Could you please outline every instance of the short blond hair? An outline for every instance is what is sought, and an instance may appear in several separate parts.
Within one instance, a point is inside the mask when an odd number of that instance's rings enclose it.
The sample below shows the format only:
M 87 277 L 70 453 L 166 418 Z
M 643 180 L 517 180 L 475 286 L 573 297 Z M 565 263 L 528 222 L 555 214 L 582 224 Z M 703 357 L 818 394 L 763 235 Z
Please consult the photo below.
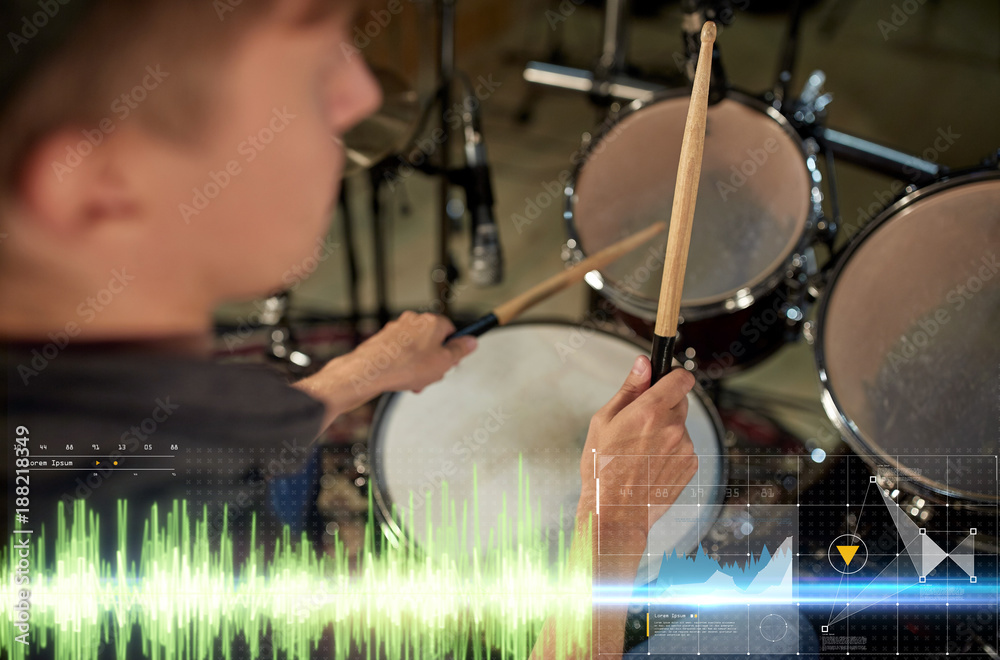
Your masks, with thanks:
M 0 108 L 0 196 L 0 205 L 13 199 L 24 159 L 37 142 L 61 127 L 81 128 L 80 150 L 96 143 L 120 121 L 140 121 L 150 129 L 177 141 L 188 141 L 198 136 L 211 108 L 211 93 L 225 53 L 252 22 L 259 20 L 274 4 L 275 0 L 96 0 L 92 9 L 71 29 L 64 42 L 28 73 L 13 94 Z M 312 22 L 332 13 L 342 2 L 338 0 L 316 0 L 306 10 L 301 22 Z M 60 164 L 52 163 L 57 175 Z

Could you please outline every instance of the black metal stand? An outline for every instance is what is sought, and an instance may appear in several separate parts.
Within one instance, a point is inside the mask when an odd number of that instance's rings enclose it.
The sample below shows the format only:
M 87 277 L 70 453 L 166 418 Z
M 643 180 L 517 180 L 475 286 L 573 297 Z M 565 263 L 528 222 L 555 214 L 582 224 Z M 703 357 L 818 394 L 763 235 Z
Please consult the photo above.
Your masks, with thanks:
M 798 38 L 803 10 L 802 0 L 794 0 L 790 12 L 785 40 L 783 45 L 778 74 L 773 93 L 779 107 L 788 97 L 789 89 L 794 73 L 798 50 Z
M 383 171 L 380 167 L 375 167 L 369 171 L 371 186 L 371 197 L 372 227 L 376 297 L 376 317 L 380 327 L 387 324 L 391 318 L 388 301 L 388 281 L 386 251 L 384 231 L 385 227 L 380 196 L 382 191 Z
M 354 226 L 353 217 L 348 200 L 347 189 L 348 182 L 346 178 L 342 183 L 339 200 L 339 204 L 343 218 L 342 233 L 346 257 L 345 261 L 348 283 L 348 293 L 350 301 L 349 323 L 352 329 L 352 342 L 355 347 L 361 342 L 360 323 L 361 318 L 360 281 L 357 257 L 357 247 L 354 235 Z
M 438 52 L 438 99 L 440 104 L 439 127 L 443 134 L 436 148 L 441 170 L 447 172 L 450 168 L 450 130 L 446 117 L 451 105 L 451 88 L 455 74 L 454 60 L 455 54 L 455 0 L 440 0 L 439 28 L 440 40 L 440 48 Z M 451 194 L 451 183 L 447 176 L 440 180 L 439 200 L 438 252 L 431 276 L 440 310 L 443 315 L 450 315 L 450 306 L 448 293 L 457 277 L 457 271 L 450 253 L 451 220 L 448 214 L 448 206 Z

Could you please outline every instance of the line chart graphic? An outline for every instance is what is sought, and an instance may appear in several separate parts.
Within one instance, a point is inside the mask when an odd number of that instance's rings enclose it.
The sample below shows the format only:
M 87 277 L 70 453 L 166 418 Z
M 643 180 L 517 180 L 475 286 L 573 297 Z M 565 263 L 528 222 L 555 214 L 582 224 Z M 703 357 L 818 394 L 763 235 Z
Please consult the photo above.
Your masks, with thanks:
M 948 553 L 927 534 L 927 528 L 921 527 L 893 500 L 889 489 L 878 486 L 872 477 L 869 488 L 877 490 L 898 534 L 901 546 L 895 557 L 869 581 L 860 583 L 860 589 L 844 588 L 843 601 L 840 594 L 845 576 L 857 574 L 865 564 L 856 560 L 858 550 L 865 545 L 863 540 L 855 534 L 845 534 L 833 542 L 844 564 L 844 569 L 837 568 L 831 552 L 831 562 L 842 576 L 831 606 L 831 614 L 825 627 L 829 628 L 853 615 L 884 602 L 896 602 L 899 595 L 920 585 L 926 585 L 928 576 L 949 557 L 965 575 L 964 583 L 976 584 L 975 565 L 975 540 L 978 529 L 970 528 L 966 536 Z M 883 575 L 894 576 L 897 589 L 893 590 L 881 579 Z M 950 575 L 944 580 L 951 586 L 961 579 Z M 867 560 L 867 549 L 863 553 Z
M 926 535 L 926 528 L 921 528 L 903 512 L 899 505 L 892 500 L 888 490 L 880 488 L 879 491 L 887 509 L 892 517 L 898 533 L 903 543 L 903 549 L 911 561 L 920 578 L 924 578 L 949 556 L 975 583 L 975 537 L 977 532 L 976 528 L 971 528 L 968 535 L 950 552 L 946 552 L 934 541 Z
M 793 601 L 793 539 L 790 535 L 781 544 L 772 557 L 765 544 L 758 558 L 751 556 L 742 566 L 736 562 L 722 564 L 706 554 L 703 546 L 699 545 L 696 555 L 692 558 L 678 557 L 675 550 L 663 560 L 656 582 L 651 587 L 651 600 L 668 602 L 687 595 L 700 596 L 701 604 L 726 603 L 741 600 L 751 602 L 774 602 L 787 603 Z
M 825 562 L 806 562 L 799 585 L 799 600 L 817 625 L 822 655 L 926 656 L 987 656 L 1000 640 L 1000 583 L 997 579 L 1000 512 L 996 505 L 976 504 L 942 495 L 932 499 L 913 484 L 922 467 L 946 465 L 948 471 L 971 470 L 995 475 L 996 456 L 940 456 L 894 457 L 894 465 L 847 456 L 829 482 L 828 492 L 841 493 L 841 502 L 808 503 L 817 512 L 801 534 L 826 543 Z M 897 465 L 917 466 L 906 474 Z
M 744 561 L 721 561 L 708 555 L 701 544 L 691 558 L 673 553 L 662 561 L 656 581 L 648 585 L 650 628 L 649 651 L 653 653 L 757 653 L 794 652 L 797 646 L 797 630 L 787 623 L 797 621 L 795 594 L 795 546 L 793 536 L 787 536 L 772 554 L 765 545 L 758 554 L 751 553 Z

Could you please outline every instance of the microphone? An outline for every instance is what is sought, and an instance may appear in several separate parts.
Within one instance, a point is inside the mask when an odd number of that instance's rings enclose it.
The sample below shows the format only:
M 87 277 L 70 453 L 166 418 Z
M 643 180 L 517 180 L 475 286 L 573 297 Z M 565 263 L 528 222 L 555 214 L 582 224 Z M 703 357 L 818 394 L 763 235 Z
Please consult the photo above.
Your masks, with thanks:
M 466 162 L 464 181 L 466 200 L 472 219 L 472 232 L 470 278 L 476 286 L 484 287 L 498 285 L 503 279 L 503 261 L 498 229 L 494 215 L 494 199 L 485 144 L 482 135 L 478 113 L 479 101 L 469 94 L 463 106 L 462 118 L 464 127 L 464 150 Z
M 700 33 L 705 20 L 700 0 L 682 0 L 681 4 L 682 20 L 682 38 L 684 43 L 685 59 L 685 74 L 690 81 L 694 79 L 696 59 L 700 49 Z
M 731 24 L 733 19 L 733 11 L 730 0 L 681 0 L 682 22 L 682 34 L 685 52 L 685 74 L 689 80 L 693 81 L 700 50 L 702 27 L 708 19 L 715 22 L 719 27 Z M 716 43 L 712 53 L 709 95 L 708 103 L 713 106 L 724 99 L 729 88 L 728 79 L 722 63 L 720 46 Z

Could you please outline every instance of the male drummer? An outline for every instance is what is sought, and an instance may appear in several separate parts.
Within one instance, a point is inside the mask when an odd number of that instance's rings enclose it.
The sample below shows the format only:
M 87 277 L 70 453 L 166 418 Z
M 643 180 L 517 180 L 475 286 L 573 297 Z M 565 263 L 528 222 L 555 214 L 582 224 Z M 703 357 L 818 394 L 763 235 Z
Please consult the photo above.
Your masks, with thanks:
M 477 346 L 472 337 L 441 344 L 454 327 L 447 319 L 408 311 L 349 354 L 331 361 L 319 373 L 290 387 L 263 369 L 212 363 L 212 311 L 221 301 L 261 296 L 283 286 L 286 274 L 310 255 L 325 233 L 345 161 L 340 136 L 380 105 L 380 90 L 349 40 L 355 2 L 323 0 L 14 0 L 0 9 L 7 52 L 0 70 L 0 302 L 0 335 L 6 370 L 6 438 L 26 437 L 32 458 L 30 524 L 54 529 L 56 503 L 81 499 L 101 514 L 104 550 L 114 546 L 115 501 L 128 499 L 128 516 L 147 516 L 151 504 L 187 497 L 209 505 L 226 505 L 228 530 L 238 535 L 251 514 L 258 516 L 257 541 L 267 536 L 268 480 L 301 464 L 311 442 L 338 416 L 390 390 L 418 390 L 438 380 Z M 591 473 L 593 450 L 602 455 L 653 455 L 652 469 L 684 485 L 697 465 L 684 425 L 691 374 L 679 370 L 650 389 L 648 360 L 640 357 L 621 390 L 593 419 L 581 471 Z M 649 517 L 603 513 L 601 525 L 633 557 L 601 565 L 601 579 L 631 580 L 648 531 Z M 625 609 L 617 605 L 603 613 L 596 628 L 606 649 L 621 652 Z M 638 483 L 646 477 L 612 461 L 606 482 Z M 597 492 L 585 484 L 578 512 L 581 522 L 596 509 Z M 119 469 L 83 458 L 93 446 Z M 578 535 L 583 553 L 590 553 L 592 540 Z M 8 474 L 9 501 L 13 502 L 13 478 Z

